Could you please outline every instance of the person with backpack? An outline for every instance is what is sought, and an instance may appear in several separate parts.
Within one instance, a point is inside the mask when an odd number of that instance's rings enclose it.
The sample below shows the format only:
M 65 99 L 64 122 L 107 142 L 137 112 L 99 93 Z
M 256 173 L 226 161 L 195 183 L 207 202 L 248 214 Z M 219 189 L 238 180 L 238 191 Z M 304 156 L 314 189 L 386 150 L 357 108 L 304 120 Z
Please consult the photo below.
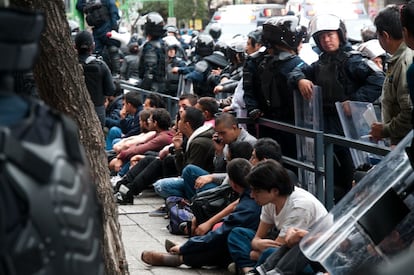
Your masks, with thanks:
M 13 74 L 29 72 L 33 67 L 39 50 L 38 43 L 45 25 L 45 19 L 43 13 L 7 8 L 8 1 L 0 1 L 0 44 L 2 48 L 0 54 L 0 146 L 0 274 L 39 274 L 50 275 L 59 274 L 63 275 L 76 274 L 104 274 L 102 218 L 102 209 L 97 199 L 95 187 L 89 174 L 87 161 L 83 149 L 80 144 L 76 124 L 69 118 L 30 96 L 17 94 Z
M 120 20 L 119 11 L 114 0 L 78 0 L 76 4 L 76 8 L 80 13 L 84 15 L 87 23 L 92 28 L 95 44 L 95 50 L 98 55 L 108 57 L 107 61 L 113 75 L 119 75 L 121 62 L 120 61 L 121 58 L 119 50 L 121 42 L 115 39 L 111 39 L 106 35 L 113 30 L 118 30 L 118 20 Z
M 232 229 L 239 226 L 255 230 L 258 225 L 261 208 L 250 196 L 250 189 L 245 178 L 250 171 L 251 165 L 248 160 L 240 158 L 235 158 L 228 163 L 227 170 L 230 183 L 234 191 L 240 195 L 239 203 L 230 215 L 224 218 L 221 226 L 214 230 L 210 231 L 205 235 L 191 237 L 188 241 L 183 244 L 179 245 L 166 240 L 166 248 L 167 252 L 143 251 L 141 255 L 141 260 L 149 265 L 160 266 L 170 266 L 174 267 L 184 264 L 192 267 L 211 266 L 226 266 L 231 262 L 231 258 L 227 244 L 227 238 Z
M 298 17 L 291 15 L 278 18 L 272 18 L 268 20 L 263 24 L 262 37 L 262 43 L 267 47 L 267 52 L 257 67 L 257 73 L 261 80 L 255 89 L 246 89 L 244 96 L 245 100 L 250 117 L 255 119 L 261 116 L 268 119 L 280 121 L 294 125 L 294 103 L 293 96 L 294 92 L 291 86 L 288 85 L 288 75 L 296 66 L 306 66 L 305 62 L 298 56 L 298 49 L 303 39 L 306 34 L 306 30 L 300 26 Z M 295 135 L 267 127 L 260 127 L 260 137 L 270 137 L 276 139 L 283 149 L 285 155 L 295 159 L 297 156 Z M 292 167 L 292 171 L 297 169 Z
M 115 86 L 109 69 L 104 61 L 92 55 L 94 47 L 94 43 L 92 35 L 87 31 L 80 31 L 75 37 L 75 46 L 78 53 L 78 59 L 80 64 L 82 64 L 83 68 L 86 85 L 95 108 L 95 110 L 101 123 L 102 128 L 104 128 L 106 115 L 105 108 L 105 96 L 112 96 L 115 92 Z
M 344 136 L 344 134 L 335 105 L 336 102 L 341 102 L 346 110 L 348 101 L 374 102 L 380 97 L 385 75 L 379 68 L 370 62 L 358 51 L 354 51 L 347 40 L 345 24 L 339 17 L 329 14 L 322 14 L 314 17 L 310 22 L 308 31 L 318 47 L 322 52 L 317 61 L 308 66 L 297 66 L 289 75 L 289 84 L 298 89 L 305 100 L 309 100 L 313 96 L 314 86 L 319 85 L 322 90 L 322 103 L 324 132 Z M 351 189 L 354 169 L 354 165 L 348 148 L 340 146 L 334 146 L 334 176 L 335 190 L 334 195 L 336 203 Z

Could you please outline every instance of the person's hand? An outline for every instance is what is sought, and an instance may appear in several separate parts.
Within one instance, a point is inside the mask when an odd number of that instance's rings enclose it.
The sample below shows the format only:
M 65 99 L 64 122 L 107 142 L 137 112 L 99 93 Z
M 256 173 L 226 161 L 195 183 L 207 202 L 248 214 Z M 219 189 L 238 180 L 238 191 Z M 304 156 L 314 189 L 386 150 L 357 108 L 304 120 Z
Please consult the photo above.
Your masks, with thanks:
M 132 167 L 138 163 L 139 161 L 145 157 L 145 155 L 135 155 L 131 157 L 130 160 L 130 166 Z
M 374 122 L 371 126 L 371 131 L 369 133 L 374 140 L 377 141 L 382 139 L 383 124 L 381 123 Z
M 194 231 L 195 235 L 202 236 L 200 235 L 204 235 L 206 234 L 211 230 L 212 226 L 208 221 L 205 222 L 197 226 Z
M 300 240 L 309 232 L 306 230 L 292 227 L 287 230 L 285 238 L 286 244 L 290 247 L 294 246 L 295 245 L 300 242 Z
M 300 92 L 304 98 L 304 99 L 309 100 L 312 98 L 313 92 L 313 85 L 312 81 L 305 79 L 300 79 L 298 83 L 298 88 Z
M 347 116 L 351 116 L 352 114 L 350 105 L 350 101 L 348 100 L 343 102 L 342 103 L 342 107 L 345 115 Z
M 222 111 L 225 112 L 229 112 L 233 111 L 233 108 L 231 106 L 228 106 L 224 107 Z
M 183 140 L 183 135 L 182 133 L 178 131 L 173 137 L 172 141 L 174 145 L 175 149 L 177 149 L 182 148 Z
M 249 114 L 248 114 L 251 119 L 255 120 L 263 115 L 262 111 L 259 109 L 255 109 L 251 111 L 250 110 Z
M 212 138 L 215 149 L 216 154 L 219 155 L 223 153 L 223 150 L 225 145 L 222 139 L 220 138 L 219 137 L 218 132 L 214 133 Z
M 180 246 L 178 245 L 174 245 L 176 246 L 171 247 L 169 251 L 171 254 L 179 254 L 180 250 L 179 252 Z
M 264 239 L 254 238 L 251 243 L 253 251 L 254 250 L 259 251 L 261 252 L 270 247 L 280 247 L 281 244 L 278 242 L 274 240 L 270 239 Z
M 125 107 L 125 104 L 120 111 L 120 117 L 121 119 L 125 119 L 125 118 L 127 114 Z
M 110 169 L 116 172 L 119 172 L 120 171 L 123 164 L 122 160 L 117 158 L 115 158 L 111 160 L 109 164 Z
M 218 85 L 216 86 L 215 86 L 213 91 L 214 93 L 215 94 L 219 94 L 217 93 L 223 92 L 221 91 L 225 88 L 224 87 L 223 85 Z
M 171 73 L 176 74 L 178 74 L 179 70 L 179 67 L 174 67 L 171 69 Z
M 218 68 L 217 69 L 213 69 L 211 70 L 211 74 L 216 75 L 216 76 L 220 75 L 222 70 Z
M 199 176 L 195 181 L 195 182 L 194 186 L 196 190 L 197 189 L 201 188 L 205 185 L 213 181 L 213 176 L 211 175 L 201 175 L 203 176 Z
M 170 144 L 166 146 L 161 150 L 160 149 L 158 156 L 161 160 L 165 158 L 169 153 L 169 150 L 171 146 L 171 144 Z

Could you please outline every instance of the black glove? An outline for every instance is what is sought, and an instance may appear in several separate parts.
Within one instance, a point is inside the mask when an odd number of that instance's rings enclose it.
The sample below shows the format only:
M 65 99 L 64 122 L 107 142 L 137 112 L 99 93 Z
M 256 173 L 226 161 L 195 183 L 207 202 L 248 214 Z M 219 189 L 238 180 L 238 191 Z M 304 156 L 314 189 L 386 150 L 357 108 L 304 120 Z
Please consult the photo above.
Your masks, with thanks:
M 249 112 L 249 117 L 253 119 L 254 120 L 255 120 L 264 114 L 262 112 L 260 109 L 253 109 L 253 110 Z

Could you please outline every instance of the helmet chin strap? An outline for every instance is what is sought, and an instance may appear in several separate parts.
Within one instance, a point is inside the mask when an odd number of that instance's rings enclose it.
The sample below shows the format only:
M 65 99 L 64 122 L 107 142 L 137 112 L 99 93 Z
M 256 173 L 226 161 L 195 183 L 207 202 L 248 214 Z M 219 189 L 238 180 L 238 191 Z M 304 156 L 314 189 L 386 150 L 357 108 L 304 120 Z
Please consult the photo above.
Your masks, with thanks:
M 8 0 L 0 0 L 0 7 L 8 7 L 10 5 L 10 1 Z

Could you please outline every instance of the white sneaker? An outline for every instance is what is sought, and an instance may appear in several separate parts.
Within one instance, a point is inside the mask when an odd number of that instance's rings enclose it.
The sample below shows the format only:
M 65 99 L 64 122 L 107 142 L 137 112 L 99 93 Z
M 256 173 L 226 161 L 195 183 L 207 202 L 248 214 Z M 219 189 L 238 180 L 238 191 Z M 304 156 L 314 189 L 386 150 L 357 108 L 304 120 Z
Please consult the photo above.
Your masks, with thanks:
M 115 187 L 118 181 L 122 179 L 122 178 L 121 176 L 117 174 L 117 175 L 110 178 L 110 180 L 112 187 Z
M 227 268 L 230 273 L 233 274 L 237 274 L 237 268 L 235 262 L 233 262 L 229 264 Z

